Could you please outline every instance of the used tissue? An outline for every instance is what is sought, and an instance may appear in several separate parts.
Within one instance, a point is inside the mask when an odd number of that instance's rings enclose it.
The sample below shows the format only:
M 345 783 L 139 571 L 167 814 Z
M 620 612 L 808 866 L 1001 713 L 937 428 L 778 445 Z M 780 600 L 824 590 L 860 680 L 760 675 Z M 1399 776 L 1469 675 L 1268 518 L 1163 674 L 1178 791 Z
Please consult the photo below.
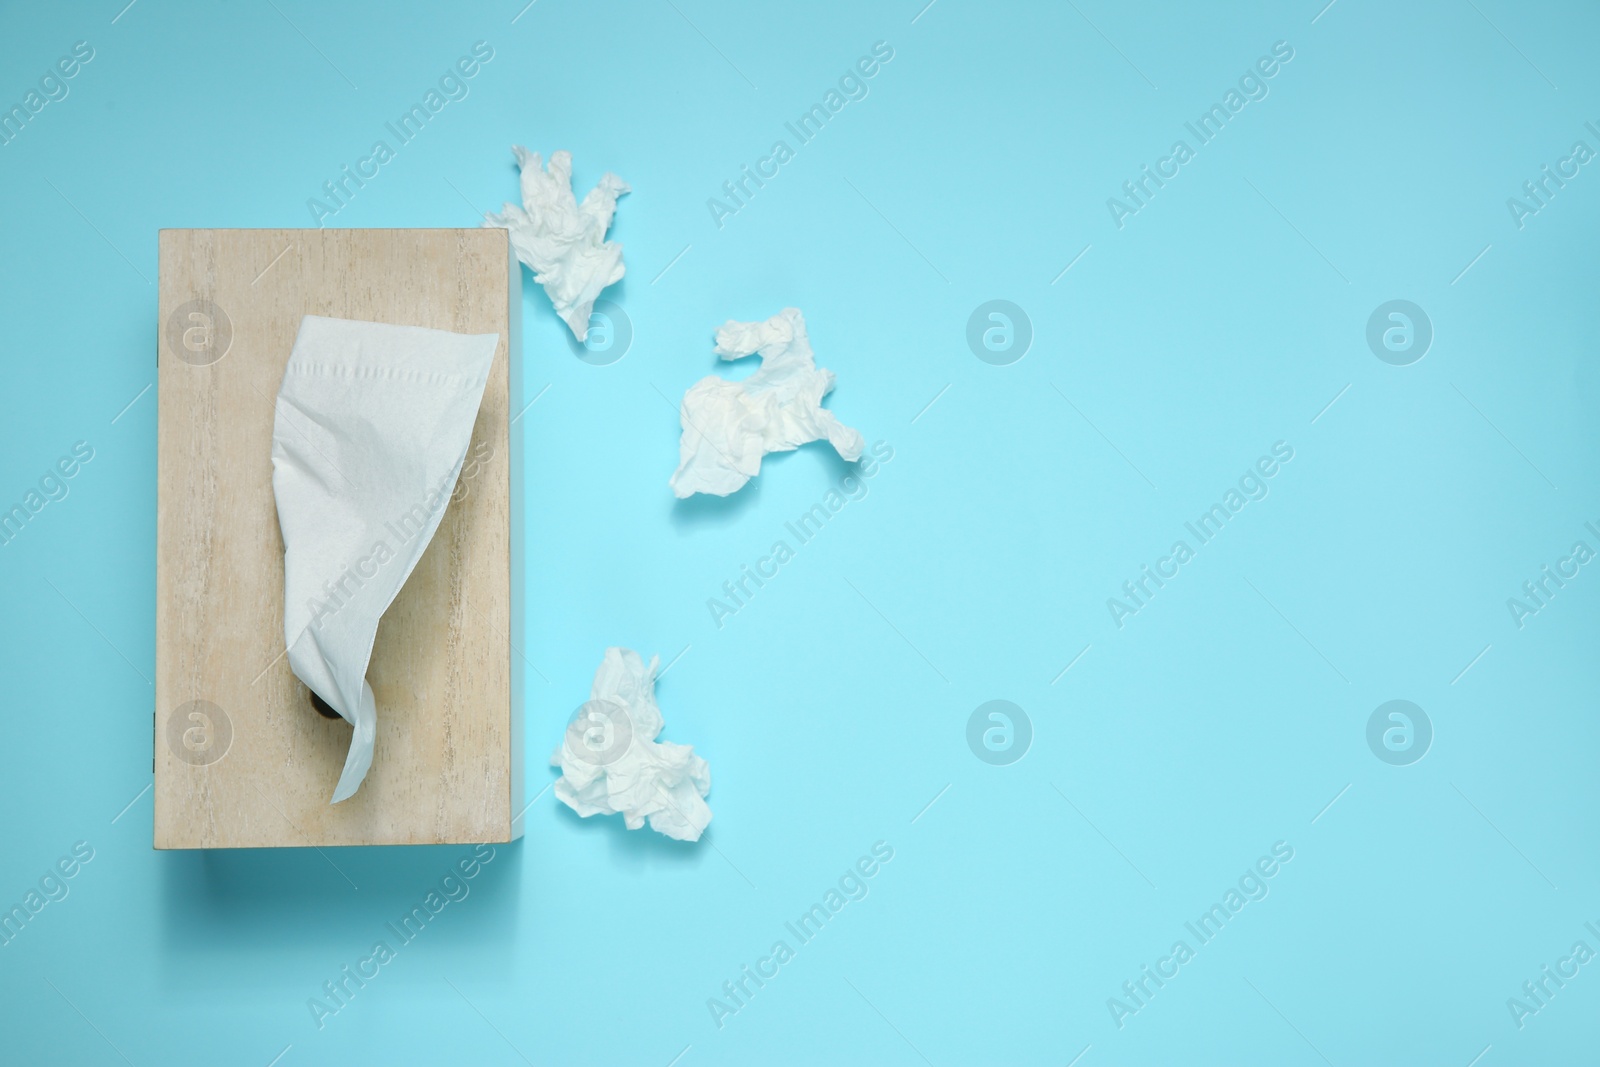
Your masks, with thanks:
M 377 716 L 373 691 L 365 679 L 380 618 L 398 594 L 435 533 L 461 471 L 499 338 L 497 334 L 468 335 L 414 327 L 307 316 L 302 319 L 277 398 L 272 444 L 273 487 L 285 551 L 284 635 L 293 674 L 354 727 L 350 748 L 332 799 L 335 804 L 356 793 L 372 762 Z
M 857 461 L 865 447 L 861 433 L 843 424 L 820 404 L 836 383 L 832 371 L 816 368 L 803 317 L 799 309 L 787 308 L 764 322 L 742 323 L 729 320 L 716 333 L 716 353 L 729 362 L 758 352 L 763 360 L 759 371 L 738 382 L 711 375 L 688 389 L 681 404 L 680 465 L 669 483 L 677 497 L 686 498 L 697 492 L 725 496 L 738 490 L 760 471 L 762 456 L 826 438 L 845 461 Z
M 704 799 L 711 787 L 708 762 L 694 754 L 692 746 L 655 741 L 664 724 L 653 693 L 660 658 L 654 655 L 647 666 L 637 652 L 619 647 L 608 648 L 593 681 L 590 700 L 581 706 L 570 721 L 561 746 L 553 753 L 550 763 L 563 771 L 554 787 L 556 797 L 583 817 L 622 813 L 627 829 L 640 829 L 648 818 L 651 829 L 684 842 L 698 840 L 713 816 Z
M 631 190 L 619 176 L 607 171 L 579 205 L 571 186 L 571 154 L 565 150 L 552 153 L 547 174 L 540 155 L 515 145 L 513 149 L 520 171 L 522 209 L 506 202 L 502 214 L 486 213 L 484 227 L 507 229 L 518 260 L 527 265 L 579 342 L 586 340 L 592 308 L 602 290 L 625 276 L 621 243 L 604 239 L 611 224 L 618 197 Z

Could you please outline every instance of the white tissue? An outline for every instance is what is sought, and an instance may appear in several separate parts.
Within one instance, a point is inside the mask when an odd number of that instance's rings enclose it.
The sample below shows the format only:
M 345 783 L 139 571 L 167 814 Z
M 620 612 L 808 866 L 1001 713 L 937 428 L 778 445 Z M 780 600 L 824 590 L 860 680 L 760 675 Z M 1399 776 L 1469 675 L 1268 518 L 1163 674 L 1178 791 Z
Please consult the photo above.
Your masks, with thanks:
M 509 229 L 511 243 L 520 261 L 527 265 L 579 342 L 585 341 L 593 304 L 603 289 L 624 277 L 621 243 L 604 239 L 613 217 L 617 198 L 631 190 L 621 178 L 607 171 L 579 206 L 571 187 L 571 154 L 565 150 L 552 153 L 548 173 L 543 168 L 541 156 L 520 146 L 512 146 L 521 172 L 522 209 L 506 202 L 502 214 L 486 213 L 484 227 Z
M 272 445 L 273 486 L 285 549 L 284 635 L 292 672 L 355 728 L 333 803 L 355 794 L 372 762 L 377 716 L 373 691 L 365 679 L 379 620 L 401 589 L 437 529 L 461 469 L 498 341 L 497 334 L 469 335 L 413 327 L 306 316 L 302 320 L 277 399 Z
M 553 753 L 550 763 L 563 771 L 554 788 L 556 797 L 583 817 L 621 813 L 628 829 L 640 829 L 648 818 L 651 829 L 678 840 L 697 841 L 713 816 L 703 798 L 711 789 L 708 762 L 694 754 L 692 746 L 655 742 L 664 725 L 653 694 L 659 658 L 653 656 L 647 667 L 636 651 L 615 647 L 607 649 L 592 686 L 591 696 L 570 721 L 562 745 Z
M 740 382 L 711 376 L 702 379 L 686 392 L 681 407 L 680 465 L 669 483 L 679 499 L 700 492 L 727 496 L 759 473 L 762 456 L 826 438 L 845 461 L 857 461 L 865 445 L 861 433 L 844 425 L 820 403 L 836 384 L 832 371 L 816 368 L 801 311 L 789 307 L 763 323 L 726 322 L 716 333 L 716 352 L 725 360 L 736 360 L 758 352 L 763 360 L 760 369 Z

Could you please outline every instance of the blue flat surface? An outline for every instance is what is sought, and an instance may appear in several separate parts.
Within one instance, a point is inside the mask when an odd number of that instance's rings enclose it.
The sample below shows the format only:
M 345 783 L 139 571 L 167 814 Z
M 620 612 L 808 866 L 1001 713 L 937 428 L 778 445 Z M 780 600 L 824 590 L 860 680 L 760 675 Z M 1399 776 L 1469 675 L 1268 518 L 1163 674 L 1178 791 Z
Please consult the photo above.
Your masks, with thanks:
M 0 645 L 6 718 L 0 906 L 48 900 L 0 950 L 0 1060 L 84 1064 L 1230 1064 L 1593 1064 L 1600 1016 L 1597 669 L 1596 227 L 1600 224 L 1600 12 L 1586 4 L 1469 0 L 1178 3 L 745 5 L 712 1 L 367 5 L 100 0 L 84 5 L 7 4 L 0 16 L 0 105 L 41 103 L 0 148 L 0 505 L 40 503 L 0 552 Z M 658 688 L 666 732 L 710 759 L 715 822 L 695 847 L 573 815 L 548 794 L 421 935 L 402 943 L 390 930 L 470 848 L 163 853 L 151 851 L 157 228 L 314 226 L 308 204 L 479 41 L 493 56 L 325 225 L 347 227 L 463 226 L 517 195 L 510 144 L 573 151 L 580 195 L 609 169 L 633 185 L 615 221 L 629 275 L 608 293 L 634 331 L 622 359 L 577 359 L 541 289 L 525 295 L 526 420 L 528 657 L 527 758 L 531 795 L 607 644 L 677 660 Z M 839 375 L 829 407 L 892 455 L 865 480 L 820 444 L 774 459 L 734 498 L 674 502 L 678 397 L 716 364 L 714 328 L 801 307 L 821 364 Z M 709 602 L 781 542 L 793 556 L 722 619 Z M 843 484 L 855 493 L 803 544 L 785 526 Z M 324 992 L 382 941 L 394 957 L 336 1003 Z M 820 103 L 829 120 L 803 142 L 788 126 Z M 745 166 L 770 176 L 730 201 Z M 820 934 L 789 928 L 820 903 Z

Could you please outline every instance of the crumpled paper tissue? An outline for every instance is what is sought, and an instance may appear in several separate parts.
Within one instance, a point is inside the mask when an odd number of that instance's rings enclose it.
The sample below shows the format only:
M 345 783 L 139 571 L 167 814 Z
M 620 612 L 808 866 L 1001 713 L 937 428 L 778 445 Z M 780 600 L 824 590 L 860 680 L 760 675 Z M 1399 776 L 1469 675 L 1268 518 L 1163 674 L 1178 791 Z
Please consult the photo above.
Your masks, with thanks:
M 627 829 L 640 829 L 648 819 L 651 828 L 673 839 L 697 841 L 713 816 L 704 799 L 711 787 L 708 762 L 694 754 L 692 746 L 655 741 L 664 724 L 653 694 L 660 658 L 654 655 L 647 666 L 635 650 L 608 647 L 593 682 L 590 700 L 581 706 L 570 721 L 561 746 L 553 753 L 550 763 L 563 771 L 554 787 L 556 797 L 583 817 L 622 813 Z
M 377 717 L 373 691 L 365 679 L 380 618 L 398 594 L 435 533 L 461 471 L 499 338 L 497 334 L 471 335 L 389 324 L 304 316 L 278 393 L 272 442 L 273 487 L 285 551 L 284 635 L 292 672 L 355 728 L 346 761 L 332 798 L 334 804 L 355 794 L 372 763 Z
M 501 214 L 487 213 L 483 225 L 487 228 L 507 228 L 518 259 L 527 265 L 579 342 L 585 341 L 593 305 L 603 289 L 624 277 L 623 249 L 619 242 L 604 240 L 612 221 L 618 197 L 629 192 L 631 188 L 616 174 L 607 171 L 579 205 L 571 187 L 571 153 L 566 151 L 553 152 L 546 173 L 540 154 L 513 145 L 519 170 L 523 208 L 506 203 Z
M 813 440 L 827 439 L 845 461 L 856 461 L 864 449 L 864 437 L 821 406 L 822 399 L 835 387 L 834 373 L 816 367 L 802 312 L 788 307 L 765 322 L 743 323 L 730 320 L 716 332 L 716 353 L 730 362 L 759 352 L 763 362 L 759 370 L 741 381 L 727 380 L 712 374 L 688 389 L 681 404 L 680 464 L 669 483 L 677 497 L 686 498 L 697 492 L 725 496 L 734 492 L 759 473 L 762 457 L 769 453 L 792 450 Z

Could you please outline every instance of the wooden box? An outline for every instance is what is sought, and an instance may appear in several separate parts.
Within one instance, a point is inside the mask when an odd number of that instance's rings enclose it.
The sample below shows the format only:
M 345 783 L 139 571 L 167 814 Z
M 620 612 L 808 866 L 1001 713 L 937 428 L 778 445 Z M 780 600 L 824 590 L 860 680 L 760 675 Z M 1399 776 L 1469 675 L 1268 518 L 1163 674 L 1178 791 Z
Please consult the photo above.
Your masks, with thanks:
M 520 269 L 502 229 L 329 230 L 162 230 L 159 242 L 159 391 L 154 794 L 154 844 L 157 849 L 496 842 L 520 837 L 522 803 L 520 554 L 514 525 L 522 504 L 514 414 L 520 410 Z M 276 397 L 301 318 L 309 314 L 501 336 L 460 481 L 434 538 L 379 626 L 367 677 L 376 695 L 378 726 L 371 772 L 352 799 L 329 804 L 350 742 L 351 726 L 319 715 L 287 662 L 283 634 L 284 553 L 272 485 L 271 443 Z

